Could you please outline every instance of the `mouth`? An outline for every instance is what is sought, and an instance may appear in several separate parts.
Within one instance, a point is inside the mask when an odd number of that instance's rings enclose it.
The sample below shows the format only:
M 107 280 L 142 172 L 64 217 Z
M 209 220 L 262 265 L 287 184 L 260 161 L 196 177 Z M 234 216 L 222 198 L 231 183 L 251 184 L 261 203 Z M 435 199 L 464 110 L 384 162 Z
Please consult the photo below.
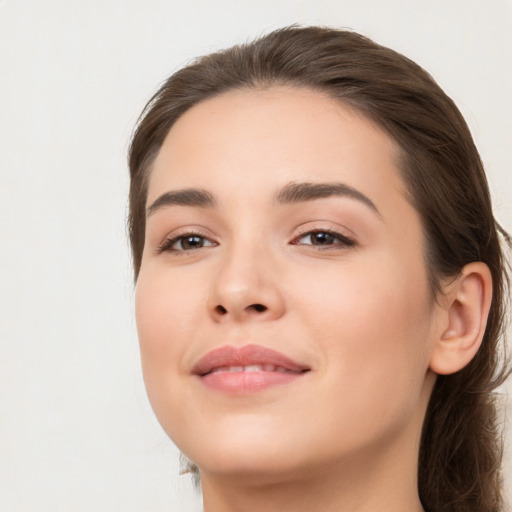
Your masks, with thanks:
M 283 367 L 270 364 L 252 364 L 244 366 L 230 366 L 216 367 L 212 369 L 209 373 L 225 373 L 254 372 L 267 372 L 290 373 L 296 373 L 291 370 L 289 370 Z
M 242 347 L 226 346 L 211 351 L 201 358 L 192 369 L 192 373 L 197 376 L 206 387 L 229 394 L 242 394 L 253 393 L 267 388 L 292 382 L 298 380 L 310 371 L 309 367 L 293 360 L 281 353 L 258 345 L 247 345 Z

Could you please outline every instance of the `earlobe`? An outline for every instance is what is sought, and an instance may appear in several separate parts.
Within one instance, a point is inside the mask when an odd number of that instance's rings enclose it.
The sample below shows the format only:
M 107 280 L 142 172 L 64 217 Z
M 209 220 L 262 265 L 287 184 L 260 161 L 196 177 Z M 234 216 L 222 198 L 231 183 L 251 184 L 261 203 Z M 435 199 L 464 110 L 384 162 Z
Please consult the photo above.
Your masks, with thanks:
M 440 313 L 442 317 L 439 330 L 434 341 L 430 362 L 430 369 L 437 374 L 446 375 L 454 373 L 465 367 L 475 356 L 481 344 L 484 335 L 492 298 L 492 279 L 489 268 L 484 263 L 475 262 L 465 266 L 460 276 L 446 287 L 443 307 Z

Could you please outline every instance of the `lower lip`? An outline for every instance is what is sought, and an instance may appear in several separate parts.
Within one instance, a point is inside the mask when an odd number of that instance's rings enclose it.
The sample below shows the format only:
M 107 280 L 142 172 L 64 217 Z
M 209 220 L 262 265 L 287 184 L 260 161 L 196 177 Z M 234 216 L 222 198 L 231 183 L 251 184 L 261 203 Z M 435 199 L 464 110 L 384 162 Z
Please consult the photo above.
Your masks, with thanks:
M 211 373 L 200 377 L 203 384 L 208 388 L 230 394 L 237 395 L 247 394 L 256 392 L 273 387 L 294 382 L 302 377 L 305 373 L 294 373 L 268 372 L 263 371 L 259 372 L 223 372 Z

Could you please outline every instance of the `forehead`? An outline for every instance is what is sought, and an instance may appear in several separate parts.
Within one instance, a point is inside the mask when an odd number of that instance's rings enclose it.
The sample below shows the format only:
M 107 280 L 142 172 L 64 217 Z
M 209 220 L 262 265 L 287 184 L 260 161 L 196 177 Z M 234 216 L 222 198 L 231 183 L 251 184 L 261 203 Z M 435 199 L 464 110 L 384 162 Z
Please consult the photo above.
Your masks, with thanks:
M 351 186 L 361 188 L 368 193 L 377 192 L 385 185 L 401 193 L 403 188 L 398 169 L 398 148 L 394 141 L 375 123 L 353 108 L 318 91 L 291 87 L 274 87 L 265 89 L 248 89 L 231 91 L 198 103 L 179 118 L 169 132 L 153 165 L 149 182 L 148 203 L 166 188 L 205 187 L 221 188 L 220 192 L 237 191 L 239 195 L 248 190 L 252 194 L 277 187 L 291 181 L 348 181 Z

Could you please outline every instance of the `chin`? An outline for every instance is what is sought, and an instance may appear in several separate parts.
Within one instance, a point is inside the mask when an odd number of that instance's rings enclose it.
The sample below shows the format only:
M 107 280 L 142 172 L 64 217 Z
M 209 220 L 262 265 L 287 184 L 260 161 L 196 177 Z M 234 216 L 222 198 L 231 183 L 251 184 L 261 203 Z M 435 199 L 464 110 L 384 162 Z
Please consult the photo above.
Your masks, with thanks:
M 264 453 L 264 449 L 257 452 L 233 453 L 219 453 L 215 456 L 200 456 L 196 464 L 199 468 L 202 475 L 211 475 L 241 482 L 245 481 L 253 485 L 269 485 L 296 479 L 302 475 L 311 475 L 312 466 L 311 461 L 298 461 L 290 454 Z
M 309 466 L 306 460 L 301 460 L 301 452 L 297 448 L 297 443 L 288 437 L 279 434 L 288 432 L 286 428 L 271 429 L 253 423 L 249 427 L 238 425 L 238 431 L 226 428 L 210 428 L 207 434 L 195 431 L 195 435 L 187 436 L 186 443 L 181 443 L 179 438 L 174 440 L 183 453 L 199 467 L 202 472 L 232 478 L 268 479 L 270 483 L 275 481 L 278 476 L 290 475 L 298 472 L 302 466 Z

